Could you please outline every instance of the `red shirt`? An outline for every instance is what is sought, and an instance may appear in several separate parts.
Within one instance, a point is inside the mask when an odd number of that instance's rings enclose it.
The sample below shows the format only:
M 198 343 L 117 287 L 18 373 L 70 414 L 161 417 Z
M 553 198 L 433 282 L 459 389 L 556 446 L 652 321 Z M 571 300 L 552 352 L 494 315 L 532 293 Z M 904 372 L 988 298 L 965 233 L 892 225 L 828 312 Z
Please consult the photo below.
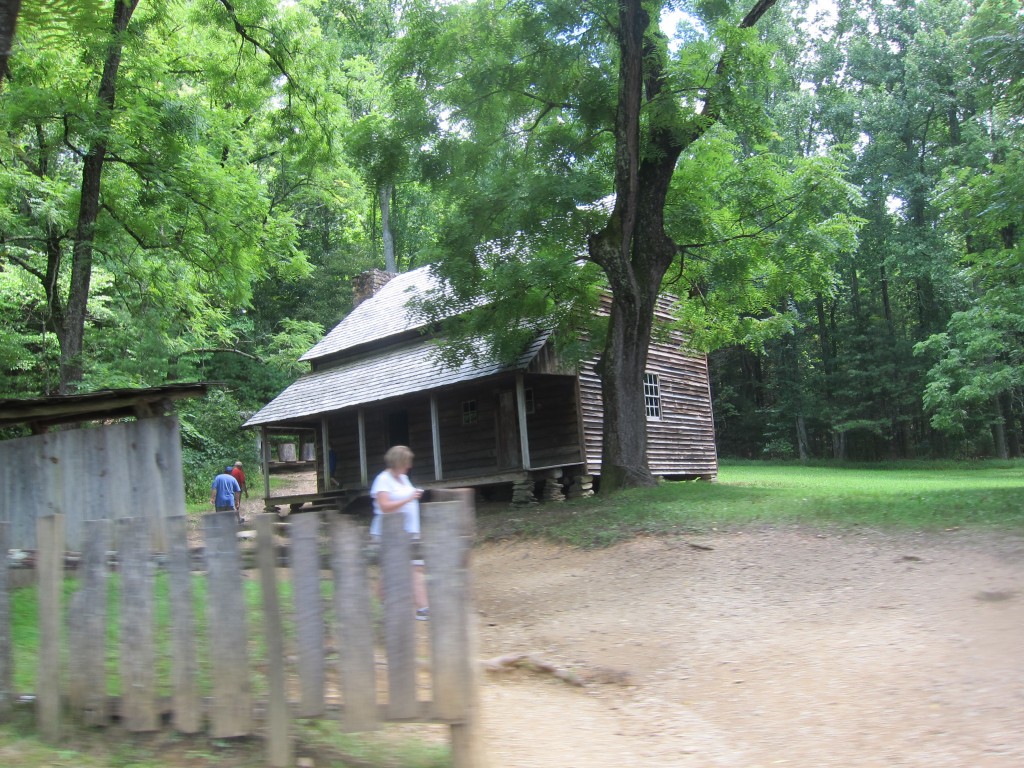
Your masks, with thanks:
M 235 467 L 231 470 L 231 474 L 236 480 L 243 489 L 245 488 L 246 479 L 244 471 L 239 467 Z

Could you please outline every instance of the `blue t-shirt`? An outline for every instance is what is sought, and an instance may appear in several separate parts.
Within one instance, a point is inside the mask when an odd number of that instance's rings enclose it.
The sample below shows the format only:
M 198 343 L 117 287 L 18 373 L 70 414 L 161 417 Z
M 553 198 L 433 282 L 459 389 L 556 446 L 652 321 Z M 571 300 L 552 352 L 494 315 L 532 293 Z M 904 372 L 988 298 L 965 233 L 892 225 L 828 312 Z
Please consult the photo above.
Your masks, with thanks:
M 211 486 L 211 490 L 216 492 L 215 507 L 229 507 L 234 509 L 235 505 L 235 494 L 241 492 L 240 486 L 236 479 L 231 475 L 226 473 L 221 473 L 216 476 Z

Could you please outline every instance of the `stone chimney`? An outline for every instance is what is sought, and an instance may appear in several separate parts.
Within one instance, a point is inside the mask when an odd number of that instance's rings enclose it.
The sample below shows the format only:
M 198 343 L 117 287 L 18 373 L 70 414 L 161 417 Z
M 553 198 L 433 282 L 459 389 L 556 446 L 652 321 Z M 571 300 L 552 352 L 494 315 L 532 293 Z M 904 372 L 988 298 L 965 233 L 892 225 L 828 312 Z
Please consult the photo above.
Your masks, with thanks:
M 353 277 L 351 281 L 353 289 L 353 309 L 374 295 L 396 275 L 374 268 Z

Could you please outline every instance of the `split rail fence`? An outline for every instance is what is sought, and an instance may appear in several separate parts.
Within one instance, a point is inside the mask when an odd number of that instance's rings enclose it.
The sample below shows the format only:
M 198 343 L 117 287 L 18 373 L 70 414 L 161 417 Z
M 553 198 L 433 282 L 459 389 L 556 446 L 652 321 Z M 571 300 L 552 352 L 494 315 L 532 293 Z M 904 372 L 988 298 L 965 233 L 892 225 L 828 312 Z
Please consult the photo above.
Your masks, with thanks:
M 474 512 L 471 490 L 434 490 L 435 503 L 423 504 L 423 546 L 431 621 L 415 622 L 410 537 L 403 530 L 401 515 L 384 515 L 379 567 L 381 609 L 375 617 L 372 567 L 365 553 L 365 527 L 344 513 L 327 512 L 326 524 L 315 511 L 289 517 L 289 574 L 280 567 L 274 538 L 276 514 L 256 517 L 256 556 L 262 599 L 262 627 L 251 627 L 247 616 L 241 551 L 233 512 L 204 516 L 206 598 L 205 627 L 194 613 L 192 562 L 183 515 L 166 518 L 168 551 L 153 554 L 147 517 L 86 522 L 76 589 L 64 611 L 64 520 L 59 514 L 39 518 L 37 570 L 39 637 L 35 699 L 37 727 L 44 738 L 56 743 L 69 723 L 106 728 L 116 721 L 129 732 L 155 731 L 167 725 L 185 734 L 207 731 L 213 739 L 263 734 L 271 767 L 293 765 L 293 718 L 337 717 L 348 732 L 371 731 L 390 721 L 448 724 L 454 768 L 477 768 L 484 764 L 476 721 L 478 686 L 469 574 Z M 0 568 L 0 719 L 14 702 L 8 568 Z M 120 578 L 117 651 L 120 697 L 108 697 L 108 579 L 113 541 Z M 155 638 L 155 574 L 159 563 L 167 571 L 170 642 Z M 280 580 L 290 579 L 293 613 L 282 608 Z M 323 598 L 321 573 L 334 582 L 331 601 Z M 169 660 L 170 683 L 158 681 L 156 670 Z M 8 524 L 0 522 L 0 553 L 7 550 Z M 262 631 L 263 643 L 249 643 L 252 631 Z M 252 649 L 261 647 L 266 659 L 250 659 Z M 69 663 L 62 665 L 65 626 Z M 253 663 L 266 677 L 262 683 L 250 667 Z M 202 694 L 204 668 L 208 695 Z

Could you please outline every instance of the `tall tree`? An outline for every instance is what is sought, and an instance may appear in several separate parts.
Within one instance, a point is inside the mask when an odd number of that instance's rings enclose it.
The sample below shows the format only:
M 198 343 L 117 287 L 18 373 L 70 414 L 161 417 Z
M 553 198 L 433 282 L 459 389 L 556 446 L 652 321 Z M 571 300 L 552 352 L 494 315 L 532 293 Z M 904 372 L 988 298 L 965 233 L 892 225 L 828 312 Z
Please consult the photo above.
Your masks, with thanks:
M 174 374 L 167 365 L 190 346 L 221 346 L 233 331 L 221 321 L 247 302 L 252 282 L 274 261 L 280 274 L 305 272 L 305 259 L 295 249 L 295 227 L 290 212 L 275 199 L 269 183 L 280 179 L 281 163 L 273 163 L 288 147 L 293 84 L 278 80 L 289 63 L 278 50 L 249 31 L 254 21 L 201 2 L 140 7 L 120 0 L 106 5 L 112 20 L 68 35 L 63 46 L 52 46 L 52 32 L 24 19 L 12 68 L 13 78 L 1 101 L 5 140 L 0 178 L 6 204 L 0 221 L 1 259 L 35 278 L 45 296 L 45 322 L 60 344 L 59 392 L 73 390 L 86 374 L 84 342 L 90 326 L 134 319 L 140 337 L 159 328 L 166 350 L 144 374 L 143 381 L 161 381 Z M 97 275 L 104 291 L 116 293 L 123 311 L 100 313 L 90 304 Z M 115 352 L 122 361 L 140 353 L 147 345 L 128 343 Z M 272 19 L 259 19 L 260 31 L 282 26 Z M 312 116 L 303 127 L 308 131 L 317 124 Z M 102 373 L 92 385 L 107 383 Z
M 455 303 L 483 290 L 498 301 L 481 311 L 479 323 L 460 317 L 459 326 L 469 335 L 513 328 L 496 341 L 509 352 L 532 330 L 547 323 L 582 326 L 600 291 L 609 290 L 612 304 L 606 327 L 586 329 L 599 335 L 604 419 L 602 489 L 654 483 L 647 464 L 642 383 L 656 300 L 666 287 L 682 297 L 681 320 L 703 346 L 740 335 L 757 336 L 786 326 L 784 296 L 828 274 L 829 253 L 851 230 L 826 210 L 844 191 L 826 157 L 799 166 L 758 150 L 769 130 L 762 120 L 764 83 L 776 75 L 770 52 L 753 29 L 775 2 L 757 2 L 740 17 L 728 4 L 701 4 L 707 28 L 691 25 L 682 47 L 674 54 L 658 24 L 664 3 L 629 0 L 613 4 L 514 3 L 495 8 L 488 4 L 421 11 L 407 37 L 408 70 L 421 79 L 425 94 L 446 118 L 447 130 L 431 146 L 453 201 L 441 269 L 453 282 Z M 793 268 L 789 286 L 778 277 L 787 258 Z M 828 244 L 822 222 L 836 224 Z M 816 237 L 817 260 L 806 248 Z M 778 243 L 796 234 L 788 249 Z

